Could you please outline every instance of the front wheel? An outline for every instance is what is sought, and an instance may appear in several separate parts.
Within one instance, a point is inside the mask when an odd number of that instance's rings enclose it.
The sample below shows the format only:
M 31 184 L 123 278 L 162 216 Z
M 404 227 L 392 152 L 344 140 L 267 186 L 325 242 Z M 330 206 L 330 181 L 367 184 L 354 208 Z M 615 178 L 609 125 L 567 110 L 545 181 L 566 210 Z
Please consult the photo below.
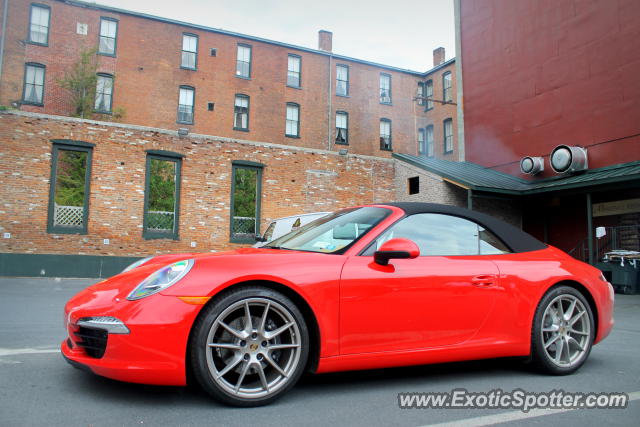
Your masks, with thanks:
M 191 341 L 192 366 L 196 377 L 203 388 L 220 401 L 237 406 L 257 406 L 267 404 L 278 398 L 295 384 L 304 370 L 308 356 L 309 336 L 302 314 L 292 301 L 284 295 L 271 289 L 256 287 L 244 287 L 231 291 L 204 308 L 195 326 Z
M 593 314 L 589 305 L 582 293 L 573 288 L 566 286 L 558 286 L 548 291 L 541 300 L 535 314 L 532 333 L 532 359 L 535 365 L 543 372 L 557 375 L 566 375 L 574 372 L 585 362 L 591 350 L 595 332 Z

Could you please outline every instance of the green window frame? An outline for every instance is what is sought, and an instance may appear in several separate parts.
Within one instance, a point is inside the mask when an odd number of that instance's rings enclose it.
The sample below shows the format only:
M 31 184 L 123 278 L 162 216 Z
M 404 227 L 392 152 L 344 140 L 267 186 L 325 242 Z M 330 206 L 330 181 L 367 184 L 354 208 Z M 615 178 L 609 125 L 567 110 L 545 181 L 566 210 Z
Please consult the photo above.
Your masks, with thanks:
M 246 243 L 251 244 L 255 243 L 255 235 L 260 235 L 260 218 L 262 186 L 262 178 L 264 165 L 259 163 L 247 161 L 241 161 L 237 160 L 232 162 L 232 171 L 230 211 L 230 243 Z M 243 187 L 247 187 L 251 188 L 251 182 L 247 180 L 255 173 L 255 196 L 252 203 L 250 197 L 239 197 Z
M 194 124 L 194 116 L 195 94 L 195 88 L 191 86 L 182 85 L 179 86 L 177 116 L 176 122 L 182 124 Z
M 52 140 L 51 168 L 47 228 L 47 233 L 54 234 L 87 234 L 87 229 L 89 213 L 90 186 L 93 144 L 81 141 L 69 140 Z M 70 168 L 65 168 L 61 173 L 67 172 L 63 180 L 59 173 L 59 162 L 64 153 L 84 154 L 84 177 L 76 176 L 69 172 Z M 82 185 L 82 205 L 74 204 L 71 200 L 78 198 L 78 185 L 73 189 L 73 181 Z M 56 200 L 59 197 L 67 200 L 66 204 L 58 204 Z M 79 156 L 74 159 L 70 157 L 70 161 L 82 161 Z M 59 194 L 57 189 L 66 190 L 64 194 Z
M 243 94 L 235 94 L 234 103 L 234 113 L 233 130 L 248 132 L 249 128 L 250 96 Z
M 97 73 L 96 88 L 94 107 L 95 113 L 112 114 L 114 79 L 113 75 L 105 73 Z
M 117 37 L 119 21 L 117 19 L 109 17 L 101 17 L 100 22 L 98 38 L 98 49 L 97 53 L 100 55 L 116 57 L 117 48 Z M 112 47 L 109 45 L 112 41 Z
M 44 105 L 45 86 L 46 76 L 46 66 L 42 64 L 29 62 L 25 64 L 25 68 L 23 84 L 22 104 L 40 106 Z
M 342 64 L 336 64 L 336 96 L 342 96 L 349 97 L 349 66 Z
M 443 81 L 443 101 L 446 102 L 451 102 L 453 101 L 452 96 L 452 76 L 451 72 L 445 72 L 442 77 Z
M 285 124 L 285 137 L 300 138 L 300 105 L 296 103 L 288 102 L 286 105 L 285 113 L 286 117 Z
M 251 78 L 252 47 L 251 45 L 242 43 L 238 43 L 237 48 L 236 71 L 236 77 L 240 78 L 249 79 Z
M 392 151 L 392 124 L 391 120 L 383 117 L 380 121 L 380 150 L 387 151 Z
M 434 105 L 433 100 L 433 80 L 428 80 L 425 84 L 425 96 L 426 100 L 425 107 L 425 111 L 427 111 L 433 109 Z
M 147 150 L 145 182 L 143 226 L 143 238 L 148 240 L 153 239 L 168 239 L 179 240 L 179 222 L 180 204 L 182 161 L 184 155 L 173 152 L 161 150 Z M 173 195 L 174 199 L 173 208 L 173 212 L 157 210 L 158 208 L 151 209 L 152 199 L 151 189 L 152 181 L 152 169 L 160 166 L 160 162 L 169 162 L 174 163 L 174 186 Z M 161 181 L 154 185 L 154 193 L 162 191 L 157 188 L 163 185 Z M 167 198 L 162 198 L 164 202 Z
M 443 121 L 443 136 L 444 154 L 449 154 L 453 152 L 453 124 L 451 118 L 448 118 Z
M 294 54 L 288 54 L 287 75 L 287 86 L 297 88 L 301 88 L 301 56 Z
M 430 125 L 426 127 L 426 144 L 427 148 L 426 155 L 428 157 L 434 157 L 434 125 Z
M 49 35 L 51 15 L 51 9 L 48 5 L 37 3 L 31 3 L 30 10 L 28 32 L 26 39 L 28 43 L 43 46 L 48 46 Z
M 426 155 L 426 129 L 424 128 L 419 128 L 418 131 L 418 153 L 421 157 L 422 156 Z
M 197 60 L 198 52 L 199 36 L 195 34 L 191 33 L 183 33 L 182 36 L 181 64 L 180 68 L 190 70 L 197 70 Z
M 335 123 L 336 125 L 336 133 L 335 144 L 342 145 L 349 145 L 348 124 L 348 112 L 338 110 L 340 111 L 336 111 Z
M 379 83 L 379 87 L 380 103 L 388 105 L 392 104 L 392 78 L 390 74 L 384 73 L 380 73 Z

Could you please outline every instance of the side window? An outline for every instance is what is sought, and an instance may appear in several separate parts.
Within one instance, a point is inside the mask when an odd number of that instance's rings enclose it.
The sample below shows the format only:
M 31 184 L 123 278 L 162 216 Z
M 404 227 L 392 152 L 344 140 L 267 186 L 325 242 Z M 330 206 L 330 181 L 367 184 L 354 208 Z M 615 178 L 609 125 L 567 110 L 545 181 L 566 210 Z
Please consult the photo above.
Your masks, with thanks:
M 77 142 L 72 145 L 54 142 L 53 147 L 49 202 L 48 233 L 87 234 L 88 211 L 89 207 L 88 199 L 89 193 L 92 144 Z
M 182 155 L 167 152 L 161 153 L 148 152 L 146 166 L 146 180 L 143 228 L 143 238 L 148 239 L 165 238 L 177 240 L 179 227 L 179 211 Z
M 420 249 L 421 256 L 489 255 L 502 254 L 512 252 L 491 232 L 473 221 L 450 215 L 425 213 L 410 216 L 401 220 L 381 235 L 373 245 L 366 251 L 365 255 L 370 255 L 385 242 L 394 238 L 406 238 L 416 243 Z
M 231 211 L 230 226 L 230 241 L 233 243 L 255 243 L 255 234 L 259 234 L 261 193 L 262 170 L 262 166 L 257 164 L 253 165 L 247 165 L 240 161 L 234 161 L 232 165 Z

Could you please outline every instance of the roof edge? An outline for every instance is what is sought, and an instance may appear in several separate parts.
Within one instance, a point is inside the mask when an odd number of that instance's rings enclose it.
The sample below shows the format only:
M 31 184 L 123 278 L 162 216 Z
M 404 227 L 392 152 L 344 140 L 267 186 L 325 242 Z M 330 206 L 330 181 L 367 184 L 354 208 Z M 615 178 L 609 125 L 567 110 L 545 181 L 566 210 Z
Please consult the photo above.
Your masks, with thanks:
M 422 72 L 393 66 L 333 53 L 278 41 L 216 28 L 206 26 L 144 13 L 88 2 L 77 0 L 57 0 L 56 1 L 73 6 L 99 10 L 132 16 L 200 30 L 274 45 L 329 57 L 337 58 L 341 60 L 350 61 L 398 72 L 409 74 L 419 77 L 423 77 L 442 68 L 455 62 L 455 57 L 426 71 Z

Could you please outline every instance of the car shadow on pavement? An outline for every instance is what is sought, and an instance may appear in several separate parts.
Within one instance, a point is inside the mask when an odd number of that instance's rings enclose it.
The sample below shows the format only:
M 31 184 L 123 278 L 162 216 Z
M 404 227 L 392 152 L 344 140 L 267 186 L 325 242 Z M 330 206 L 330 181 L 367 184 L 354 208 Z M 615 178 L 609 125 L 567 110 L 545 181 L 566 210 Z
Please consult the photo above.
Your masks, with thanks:
M 448 384 L 445 388 L 451 388 L 451 384 L 475 378 L 494 378 L 498 376 L 538 375 L 529 370 L 520 358 L 506 358 L 394 368 L 331 373 L 314 375 L 310 374 L 304 375 L 295 387 L 281 399 L 269 406 L 275 406 L 306 403 L 323 396 L 341 396 L 373 389 L 385 388 L 391 392 L 419 390 L 423 391 L 425 384 L 440 388 L 444 384 Z M 142 406 L 156 406 L 160 404 L 175 405 L 192 408 L 204 405 L 223 408 L 196 384 L 192 383 L 185 387 L 157 386 L 127 383 L 101 377 L 81 370 L 66 370 L 61 379 L 71 388 L 83 395 L 90 395 L 94 399 L 113 402 L 126 402 Z

